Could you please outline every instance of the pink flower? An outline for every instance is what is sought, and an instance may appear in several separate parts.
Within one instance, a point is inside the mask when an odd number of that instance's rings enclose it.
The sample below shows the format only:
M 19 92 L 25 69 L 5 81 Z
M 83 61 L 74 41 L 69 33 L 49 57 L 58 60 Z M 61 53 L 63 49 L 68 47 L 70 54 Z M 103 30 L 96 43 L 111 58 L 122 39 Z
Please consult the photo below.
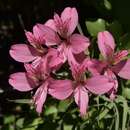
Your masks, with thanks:
M 58 49 L 64 57 L 64 63 L 67 59 L 68 60 L 70 64 L 70 62 L 77 62 L 74 56 L 74 55 L 79 54 L 85 51 L 88 47 L 90 43 L 88 38 L 79 34 L 72 34 L 74 31 L 78 23 L 78 14 L 76 9 L 68 7 L 64 9 L 64 10 L 61 14 L 61 16 L 60 16 L 57 14 L 54 15 L 54 19 L 51 19 L 46 22 L 45 25 L 51 28 L 56 32 L 58 33 L 61 38 L 61 42 L 59 42 L 58 47 L 59 45 Z
M 74 81 L 73 82 L 70 80 L 69 79 L 68 84 L 64 83 L 64 80 L 60 81 L 60 83 L 57 82 L 59 81 L 51 81 L 53 82 L 50 87 L 49 92 L 51 95 L 60 100 L 66 99 L 68 97 L 73 93 L 74 98 L 76 103 L 80 109 L 80 112 L 82 116 L 86 114 L 86 111 L 88 107 L 89 97 L 88 93 L 90 92 L 96 94 L 103 94 L 107 92 L 113 87 L 113 83 L 108 80 L 107 76 L 99 75 L 93 77 L 87 78 L 86 75 L 87 66 L 89 61 L 87 58 L 82 64 L 78 65 L 79 64 L 71 65 L 71 68 Z
M 46 22 L 45 25 L 49 26 L 51 28 L 57 32 L 58 32 L 61 37 L 66 39 L 67 38 L 73 33 L 78 23 L 78 14 L 76 8 L 74 8 L 66 7 L 62 13 L 61 12 L 61 16 L 59 16 L 59 15 L 55 13 L 54 18 L 55 19 L 51 19 Z
M 49 49 L 47 48 L 50 48 L 50 44 L 51 46 L 57 44 L 57 41 L 59 41 L 58 37 L 55 36 L 57 36 L 52 29 L 48 27 L 43 25 L 42 28 L 43 26 L 42 30 L 38 25 L 38 24 L 33 27 L 33 33 L 29 32 L 25 32 L 25 33 L 30 44 L 31 45 L 22 44 L 18 44 L 12 45 L 10 51 L 9 51 L 12 58 L 13 58 L 17 61 L 25 63 L 32 62 L 33 62 L 34 66 L 35 64 L 37 65 L 41 58 L 45 56 L 48 52 Z M 49 36 L 45 34 L 48 33 L 49 33 Z M 55 39 L 52 38 L 56 37 L 55 38 Z M 45 40 L 46 39 L 48 40 Z M 58 54 L 58 51 L 57 52 Z
M 50 85 L 50 81 L 53 80 L 50 75 L 50 74 L 52 71 L 57 69 L 57 67 L 59 67 L 61 62 L 57 58 L 55 61 L 56 55 L 54 49 L 50 49 L 48 54 L 40 60 L 40 63 L 35 67 L 31 64 L 25 64 L 25 68 L 27 72 L 21 72 L 15 73 L 10 75 L 9 82 L 9 84 L 13 86 L 16 90 L 23 91 L 29 91 L 35 88 L 37 88 L 37 90 L 33 98 L 36 107 L 36 111 L 40 114 L 42 112 L 42 108 L 47 96 L 48 90 Z M 53 61 L 55 62 L 52 62 Z
M 125 79 L 130 79 L 130 73 L 129 69 L 130 65 L 130 61 L 129 59 L 127 60 L 126 58 L 128 54 L 128 51 L 126 50 L 122 50 L 118 52 L 115 52 L 115 43 L 114 39 L 111 34 L 107 31 L 103 31 L 105 32 L 99 32 L 98 37 L 98 46 L 101 53 L 104 58 L 104 59 L 103 63 L 104 61 L 105 67 L 103 69 L 104 73 L 106 73 L 110 78 L 111 76 L 111 81 L 112 79 L 114 83 L 115 83 L 113 91 L 117 91 L 118 82 L 117 81 L 115 74 L 116 74 L 121 77 Z

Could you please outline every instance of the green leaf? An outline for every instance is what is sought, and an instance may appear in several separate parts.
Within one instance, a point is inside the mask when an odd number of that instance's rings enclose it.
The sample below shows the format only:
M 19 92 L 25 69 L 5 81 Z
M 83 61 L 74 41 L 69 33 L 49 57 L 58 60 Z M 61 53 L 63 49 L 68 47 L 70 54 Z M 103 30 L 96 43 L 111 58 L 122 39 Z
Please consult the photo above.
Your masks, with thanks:
M 65 112 L 71 103 L 71 101 L 69 100 L 63 100 L 65 101 L 60 101 L 59 105 L 58 106 L 58 111 L 61 112 Z
M 54 114 L 58 112 L 57 108 L 54 106 L 50 106 L 48 107 L 47 107 L 45 111 L 45 115 L 49 115 Z
M 106 105 L 107 107 L 99 114 L 98 119 L 99 120 L 103 119 L 113 107 L 113 102 L 110 103 Z
M 119 112 L 117 107 L 115 103 L 113 103 L 113 105 L 115 109 L 116 116 L 115 121 L 115 130 L 119 130 Z
M 130 88 L 124 88 L 122 94 L 125 98 L 130 99 Z
M 126 33 L 128 34 L 123 35 L 120 39 L 121 44 L 120 49 L 130 49 L 130 33 Z
M 122 124 L 122 130 L 126 130 L 127 114 L 128 116 L 129 108 L 127 102 L 127 100 L 122 96 L 117 96 L 117 99 L 115 101 L 118 103 L 122 103 L 123 104 L 122 108 L 123 106 L 123 111 Z
M 14 122 L 15 120 L 15 116 L 13 115 L 8 115 L 10 116 L 5 116 L 4 119 L 4 124 L 9 124 Z
M 32 122 L 29 122 L 31 123 L 25 126 L 23 126 L 25 127 L 21 129 L 24 130 L 36 130 L 38 127 L 38 125 L 43 124 L 43 120 L 40 116 L 39 118 L 35 118 Z
M 121 24 L 117 21 L 113 21 L 112 23 L 108 25 L 108 29 L 112 34 L 116 40 L 118 42 L 119 42 L 119 38 L 122 36 L 123 32 L 123 30 Z
M 123 105 L 123 112 L 122 125 L 122 130 L 126 130 L 126 125 L 127 119 L 128 109 L 128 105 L 126 100 L 124 100 Z
M 103 31 L 105 31 L 105 20 L 101 19 L 97 19 L 96 21 L 86 21 L 86 24 L 88 31 L 89 32 L 91 36 L 97 36 L 98 32 Z
M 21 118 L 16 121 L 16 126 L 20 128 L 23 128 L 24 118 Z
M 28 128 L 24 128 L 21 130 L 36 130 L 36 128 L 34 127 L 30 127 Z
M 112 8 L 111 4 L 108 0 L 104 0 L 104 4 L 106 8 L 106 9 L 111 10 Z
M 30 99 L 18 99 L 14 100 L 8 100 L 8 101 L 16 103 L 25 104 L 30 104 L 32 100 Z
M 72 130 L 73 126 L 74 125 L 70 125 L 64 124 L 64 130 Z

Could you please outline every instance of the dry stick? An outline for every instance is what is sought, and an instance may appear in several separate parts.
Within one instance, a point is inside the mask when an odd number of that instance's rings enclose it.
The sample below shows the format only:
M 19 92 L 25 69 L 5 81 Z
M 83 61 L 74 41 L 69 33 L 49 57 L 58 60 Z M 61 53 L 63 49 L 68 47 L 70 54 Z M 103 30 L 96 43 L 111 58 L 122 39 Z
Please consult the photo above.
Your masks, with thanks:
M 23 21 L 22 16 L 23 15 L 19 14 L 18 15 L 19 22 L 23 30 L 25 30 L 25 26 Z
M 79 23 L 78 22 L 77 28 L 80 34 L 83 35 L 84 35 L 81 27 Z

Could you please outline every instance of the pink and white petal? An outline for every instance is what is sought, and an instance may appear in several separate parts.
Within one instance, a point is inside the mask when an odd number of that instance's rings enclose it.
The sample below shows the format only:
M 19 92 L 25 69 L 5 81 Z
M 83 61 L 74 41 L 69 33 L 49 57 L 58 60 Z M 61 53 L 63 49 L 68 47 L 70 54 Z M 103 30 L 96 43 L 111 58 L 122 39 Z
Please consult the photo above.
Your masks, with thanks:
M 115 48 L 115 41 L 111 33 L 107 31 L 103 31 L 105 32 L 99 32 L 102 33 L 103 36 L 106 44 L 112 48 L 113 51 Z
M 57 29 L 55 23 L 53 19 L 50 19 L 44 24 L 54 30 L 56 33 L 57 31 Z
M 64 58 L 63 54 L 58 51 L 57 49 L 52 48 L 48 50 L 48 55 L 47 53 L 49 60 L 49 64 L 50 68 L 53 68 L 51 69 L 56 70 L 60 68 L 60 67 L 64 62 L 63 58 L 64 60 Z
M 69 41 L 71 46 L 72 52 L 76 54 L 80 53 L 86 50 L 90 44 L 90 42 L 88 38 L 79 34 L 74 34 L 70 37 L 70 41 Z
M 37 68 L 38 64 L 39 65 L 41 61 L 44 57 L 45 56 L 42 57 L 40 56 L 36 58 L 32 63 L 33 68 Z
M 63 22 L 68 21 L 69 19 L 68 26 L 68 32 L 67 36 L 70 36 L 74 31 L 78 23 L 78 13 L 76 9 L 77 8 L 74 8 L 66 7 L 63 11 L 61 15 L 61 18 Z
M 49 57 L 48 59 L 47 55 L 43 57 L 42 58 L 38 66 L 37 67 L 38 72 L 40 75 L 41 73 L 43 77 L 44 75 L 44 78 L 47 78 L 49 75 L 51 71 L 50 67 L 49 66 Z
M 61 100 L 63 100 L 67 98 L 72 94 L 73 90 L 72 85 L 72 81 L 70 80 L 53 80 L 50 82 L 49 89 L 49 94 L 55 98 Z
M 42 26 L 41 27 L 40 29 L 40 27 L 36 25 L 33 27 L 33 33 L 36 40 L 36 43 L 34 44 L 43 44 L 44 46 L 45 42 L 44 33 L 42 30 L 42 28 L 41 30 Z
M 116 64 L 123 60 L 124 60 L 124 57 L 125 59 L 129 52 L 127 51 L 129 50 L 122 50 L 114 54 L 114 64 Z
M 38 25 L 34 25 L 38 28 L 39 28 L 40 32 L 42 32 L 43 36 L 44 40 L 45 39 L 47 47 L 48 46 L 55 45 L 59 44 L 61 40 L 60 39 L 58 35 L 54 30 L 47 26 L 40 24 L 36 24 Z
M 112 84 L 114 83 L 108 80 L 110 79 L 106 76 L 100 75 L 101 76 L 98 75 L 96 76 L 95 76 L 87 80 L 86 83 L 85 87 L 91 92 L 95 94 L 99 94 L 100 95 L 106 93 L 111 89 L 112 89 L 114 84 Z
M 118 86 L 118 81 L 116 75 L 111 71 L 113 70 L 107 69 L 104 74 L 105 75 L 110 79 L 108 80 L 114 83 L 113 87 L 115 92 L 117 92 Z
M 37 90 L 33 98 L 36 108 L 36 111 L 40 114 L 41 114 L 43 106 L 44 102 L 45 103 L 47 95 L 48 87 L 48 83 L 46 82 L 42 84 Z
M 93 76 L 102 74 L 104 70 L 104 69 L 107 65 L 107 63 L 94 59 L 90 59 L 92 60 L 89 60 L 88 65 L 88 69 L 91 73 Z
M 36 40 L 33 34 L 31 33 L 33 32 L 26 31 L 25 34 L 29 42 L 32 46 L 36 46 L 34 45 L 36 42 Z
M 112 56 L 114 52 L 115 46 L 114 40 L 112 36 L 109 32 L 105 31 L 103 32 L 99 32 L 98 35 L 98 46 L 101 53 L 105 58 L 108 58 Z
M 17 90 L 21 91 L 25 92 L 23 91 L 28 91 L 32 90 L 35 86 L 32 86 L 32 83 L 28 78 L 26 74 L 27 73 L 22 72 L 18 72 L 18 73 L 11 74 L 9 78 L 9 83 L 12 87 L 13 85 L 13 88 Z
M 71 49 L 68 49 L 68 53 L 66 53 L 68 62 L 70 66 L 77 65 L 79 65 L 78 61 L 75 60 L 77 59 L 73 56 L 75 55 L 73 54 Z
M 24 65 L 26 72 L 34 76 L 33 74 L 35 74 L 36 70 L 35 72 L 35 68 L 33 68 L 32 64 L 26 63 Z
M 74 92 L 74 98 L 76 103 L 80 109 L 80 112 L 81 116 L 85 116 L 88 106 L 89 99 L 88 92 L 83 86 L 77 86 Z
M 24 44 L 14 44 L 16 45 L 12 45 L 10 51 L 9 52 L 12 58 L 16 60 L 16 61 L 23 62 L 30 62 L 36 59 L 38 55 L 38 52 L 32 47 L 28 45 Z
M 124 60 L 115 65 L 112 69 L 116 74 L 122 78 L 126 79 L 130 79 L 130 59 L 126 60 Z
M 104 75 L 108 76 L 109 80 L 114 83 L 113 88 L 107 93 L 110 95 L 110 99 L 113 100 L 115 99 L 117 90 L 118 88 L 118 83 L 116 75 L 111 71 L 113 70 L 107 69 L 104 74 Z

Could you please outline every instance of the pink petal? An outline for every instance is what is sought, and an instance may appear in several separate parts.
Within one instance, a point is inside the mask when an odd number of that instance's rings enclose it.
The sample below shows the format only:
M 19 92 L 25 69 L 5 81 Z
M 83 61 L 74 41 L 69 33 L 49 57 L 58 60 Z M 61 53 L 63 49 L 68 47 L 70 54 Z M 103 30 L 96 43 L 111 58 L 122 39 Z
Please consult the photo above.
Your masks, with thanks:
M 69 65 L 71 66 L 72 65 L 76 65 L 77 64 L 78 65 L 79 64 L 77 60 L 76 62 L 76 59 L 71 49 L 70 48 L 66 49 L 67 51 L 66 50 L 66 54 L 68 61 Z
M 43 57 L 42 58 L 38 66 L 37 67 L 38 74 L 41 74 L 43 76 L 41 77 L 47 78 L 49 76 L 51 69 L 50 71 L 49 61 L 49 57 L 48 59 L 47 55 Z
M 31 81 L 27 78 L 26 73 L 20 72 L 17 73 L 11 74 L 9 78 L 9 84 L 15 88 L 16 90 L 23 91 L 29 91 L 33 89 L 35 87 L 33 86 L 32 85 Z
M 35 102 L 36 110 L 39 114 L 42 112 L 43 105 L 45 102 L 47 95 L 48 87 L 48 83 L 46 82 L 42 84 L 37 90 L 33 98 L 34 102 Z
M 86 50 L 90 44 L 90 42 L 88 38 L 79 34 L 74 34 L 70 37 L 70 41 L 69 41 L 71 45 L 72 52 L 76 54 L 80 53 Z
M 77 86 L 74 92 L 74 98 L 76 103 L 80 109 L 80 112 L 81 116 L 84 116 L 86 113 L 88 106 L 89 99 L 87 90 L 82 86 L 78 86 L 78 88 Z
M 107 79 L 107 76 L 103 76 L 99 75 L 101 76 L 95 76 L 87 80 L 86 83 L 85 87 L 91 92 L 95 94 L 103 94 L 107 92 L 111 89 L 112 89 L 113 85 L 113 82 L 110 82 L 108 77 Z
M 112 36 L 108 31 L 103 31 L 105 32 L 99 32 L 98 35 L 98 46 L 100 51 L 105 58 L 108 57 L 110 57 L 114 51 L 115 47 L 115 42 Z
M 40 74 L 41 73 L 37 72 L 36 68 L 34 68 L 32 64 L 24 64 L 24 66 L 26 70 L 26 74 L 29 79 L 32 80 L 32 85 L 35 86 L 33 85 L 38 86 L 39 84 L 39 79 L 38 79 Z
M 10 51 L 9 52 L 12 58 L 13 58 L 17 61 L 22 62 L 30 62 L 37 58 L 38 54 L 34 48 L 25 44 L 14 44 L 16 45 L 12 45 Z
M 68 7 L 66 8 L 65 8 L 61 15 L 61 18 L 63 22 L 68 21 L 69 19 L 68 28 L 68 36 L 72 34 L 76 27 L 78 23 L 78 14 L 76 8 L 72 8 Z
M 72 86 L 72 81 L 68 80 L 55 80 L 51 81 L 51 83 L 49 87 L 49 94 L 57 99 L 62 100 L 66 99 L 67 98 L 71 95 L 73 91 Z
M 89 60 L 88 65 L 88 69 L 91 73 L 93 76 L 97 75 L 101 75 L 99 74 L 103 73 L 104 69 L 107 65 L 107 63 L 94 59 L 90 59 L 92 60 Z
M 104 75 L 108 76 L 109 79 L 112 83 L 113 81 L 113 88 L 108 92 L 110 95 L 110 99 L 113 100 L 115 98 L 118 87 L 118 83 L 116 75 L 109 69 L 107 69 L 104 74 Z
M 80 63 L 81 63 L 85 60 L 86 56 L 84 52 L 82 52 L 78 54 L 74 54 L 74 56 L 77 62 Z
M 47 26 L 40 24 L 36 24 L 38 25 L 35 25 L 40 31 L 43 35 L 44 39 L 46 40 L 46 44 L 47 46 L 56 45 L 60 43 L 60 39 L 56 32 L 54 30 Z
M 126 60 L 124 60 L 120 62 L 113 67 L 113 71 L 117 74 L 119 74 L 117 75 L 125 79 L 130 79 L 130 59 Z
M 57 32 L 57 27 L 56 29 L 55 23 L 53 19 L 49 19 L 45 24 L 47 26 L 51 28 L 52 29 Z
M 48 54 L 47 54 L 49 59 L 49 63 L 50 69 L 51 67 L 54 71 L 55 70 L 59 69 L 62 64 L 64 63 L 63 60 L 64 56 L 63 58 L 62 52 L 61 54 L 57 49 L 51 49 L 53 48 L 49 49 Z
M 36 43 L 36 40 L 33 34 L 31 33 L 33 32 L 26 31 L 25 34 L 29 42 L 33 47 L 34 43 Z
M 124 57 L 125 59 L 128 54 L 128 51 L 126 50 L 122 50 L 114 54 L 114 64 L 116 64 L 120 62 L 122 60 L 124 60 Z

